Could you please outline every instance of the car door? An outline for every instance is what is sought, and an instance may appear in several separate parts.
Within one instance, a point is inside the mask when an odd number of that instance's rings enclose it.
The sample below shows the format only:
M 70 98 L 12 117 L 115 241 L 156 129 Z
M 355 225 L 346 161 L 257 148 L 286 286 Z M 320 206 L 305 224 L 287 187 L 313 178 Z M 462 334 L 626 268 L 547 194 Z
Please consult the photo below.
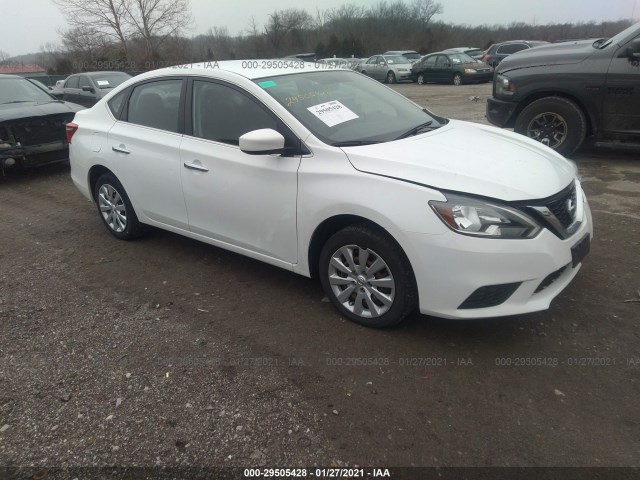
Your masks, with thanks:
M 367 63 L 366 68 L 367 74 L 371 77 L 375 79 L 379 79 L 379 68 L 378 64 L 380 60 L 380 56 L 375 56 L 370 58 L 370 59 Z
M 79 87 L 78 92 L 77 103 L 84 106 L 89 107 L 93 106 L 96 102 L 96 92 L 95 88 L 87 75 L 79 75 Z
M 451 67 L 447 55 L 438 55 L 436 59 L 435 64 L 433 70 L 433 77 L 435 81 L 439 82 L 448 81 L 448 77 L 451 72 Z
M 634 52 L 640 56 L 640 35 L 615 50 L 607 74 L 603 108 L 603 130 L 609 133 L 640 136 L 640 57 L 628 56 Z
M 368 76 L 373 76 L 376 65 L 376 60 L 377 56 L 371 56 L 362 66 L 361 71 L 365 73 Z
M 437 59 L 437 55 L 429 56 L 422 60 L 423 65 L 418 73 L 422 72 L 425 77 L 425 81 L 434 82 L 436 81 L 435 72 L 435 64 Z
M 184 124 L 180 113 L 186 87 L 186 80 L 173 77 L 144 82 L 133 88 L 126 104 L 123 108 L 122 119 L 116 122 L 108 133 L 107 152 L 111 161 L 119 169 L 116 173 L 131 196 L 131 200 L 137 211 L 143 212 L 149 219 L 171 229 L 189 230 L 186 207 L 182 191 L 181 179 L 180 146 Z
M 78 96 L 79 88 L 79 76 L 73 75 L 68 77 L 64 84 L 63 93 L 63 100 L 74 103 L 79 103 L 79 94 Z
M 269 128 L 282 132 L 289 143 L 296 139 L 266 107 L 248 92 L 220 81 L 194 79 L 190 81 L 186 118 L 187 132 L 181 146 L 181 176 L 191 232 L 216 241 L 225 247 L 232 246 L 244 253 L 252 252 L 262 259 L 273 263 L 284 262 L 292 264 L 297 262 L 296 203 L 297 199 L 297 173 L 301 159 L 299 152 L 293 156 L 271 155 L 249 155 L 239 149 L 239 137 L 250 131 Z

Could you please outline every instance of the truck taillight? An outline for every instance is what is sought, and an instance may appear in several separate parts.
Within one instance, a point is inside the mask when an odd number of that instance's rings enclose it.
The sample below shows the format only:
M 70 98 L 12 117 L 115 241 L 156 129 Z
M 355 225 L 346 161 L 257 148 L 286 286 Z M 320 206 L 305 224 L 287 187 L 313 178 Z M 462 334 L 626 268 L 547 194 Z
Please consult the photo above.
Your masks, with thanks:
M 72 138 L 74 134 L 75 134 L 79 127 L 78 125 L 72 122 L 66 124 L 66 135 L 67 141 L 70 145 L 72 142 Z

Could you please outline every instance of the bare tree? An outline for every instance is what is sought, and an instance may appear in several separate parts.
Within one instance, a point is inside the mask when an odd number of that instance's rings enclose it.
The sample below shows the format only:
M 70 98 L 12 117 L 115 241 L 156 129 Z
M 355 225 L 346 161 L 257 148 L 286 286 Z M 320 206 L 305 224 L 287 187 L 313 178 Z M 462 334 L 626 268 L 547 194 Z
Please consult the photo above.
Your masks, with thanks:
M 10 54 L 2 50 L 0 50 L 0 63 L 6 62 L 9 58 L 11 58 Z
M 127 42 L 130 32 L 126 18 L 132 0 L 52 0 L 60 8 L 71 28 L 64 36 L 66 38 L 65 43 L 74 41 L 70 36 L 71 32 L 81 32 L 86 35 L 90 33 L 91 40 L 96 38 L 109 39 L 120 44 L 125 61 L 128 57 L 128 49 Z
M 152 60 L 158 58 L 158 49 L 166 39 L 173 36 L 178 37 L 180 33 L 191 25 L 192 19 L 189 0 L 126 0 L 126 9 L 127 13 L 126 20 L 133 29 L 136 35 L 142 38 L 145 45 L 148 59 Z
M 414 17 L 422 26 L 425 30 L 427 28 L 432 18 L 435 16 L 443 13 L 443 5 L 433 0 L 414 0 L 411 7 L 412 7 Z
M 273 47 L 276 55 L 280 54 L 280 49 L 286 37 L 290 34 L 297 49 L 300 45 L 302 36 L 300 32 L 311 27 L 313 23 L 313 18 L 306 10 L 300 9 L 286 9 L 275 11 L 269 15 L 269 20 L 265 28 L 265 36 Z

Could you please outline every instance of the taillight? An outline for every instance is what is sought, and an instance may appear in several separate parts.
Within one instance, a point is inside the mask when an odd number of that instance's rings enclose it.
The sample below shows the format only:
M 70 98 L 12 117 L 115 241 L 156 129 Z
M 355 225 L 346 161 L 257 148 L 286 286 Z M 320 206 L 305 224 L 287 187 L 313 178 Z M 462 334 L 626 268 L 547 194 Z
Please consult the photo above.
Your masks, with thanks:
M 78 125 L 72 122 L 66 124 L 66 135 L 67 141 L 70 145 L 72 142 L 72 138 L 74 134 L 75 134 L 79 127 Z

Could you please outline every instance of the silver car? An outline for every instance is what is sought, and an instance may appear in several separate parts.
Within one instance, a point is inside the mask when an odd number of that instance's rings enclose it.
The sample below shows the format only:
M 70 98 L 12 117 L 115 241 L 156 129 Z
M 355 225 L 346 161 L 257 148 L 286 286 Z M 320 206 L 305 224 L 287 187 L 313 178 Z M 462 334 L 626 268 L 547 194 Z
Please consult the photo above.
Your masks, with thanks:
M 387 83 L 395 83 L 404 80 L 411 80 L 411 64 L 409 60 L 403 56 L 397 55 L 374 55 L 358 66 L 356 70 L 375 79 Z

